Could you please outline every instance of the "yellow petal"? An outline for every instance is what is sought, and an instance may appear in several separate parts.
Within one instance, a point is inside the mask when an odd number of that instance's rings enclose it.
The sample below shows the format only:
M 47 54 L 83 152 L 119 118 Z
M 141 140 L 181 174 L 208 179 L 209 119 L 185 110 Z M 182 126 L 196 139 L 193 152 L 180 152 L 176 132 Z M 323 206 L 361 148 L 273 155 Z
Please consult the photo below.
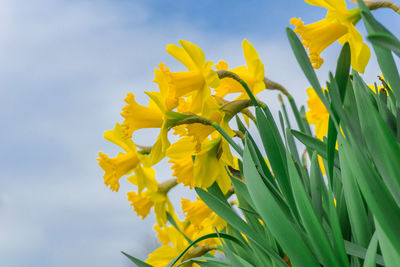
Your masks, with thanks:
M 203 188 L 207 188 L 213 184 L 216 180 L 224 194 L 227 192 L 230 186 L 230 179 L 228 175 L 225 170 L 226 163 L 221 159 L 221 155 L 224 153 L 221 146 L 221 137 L 210 140 L 207 139 L 203 142 L 202 149 L 196 156 L 193 168 L 193 182 L 194 186 Z
M 169 147 L 166 152 L 166 156 L 170 158 L 182 158 L 193 155 L 195 150 L 195 142 L 194 142 L 192 137 L 183 137 Z
M 205 62 L 205 57 L 204 53 L 201 49 L 201 48 L 194 44 L 184 40 L 180 40 L 179 42 L 180 44 L 189 56 L 196 67 L 201 68 L 204 66 Z
M 149 254 L 148 258 L 146 259 L 146 263 L 147 263 L 154 267 L 163 267 L 167 266 L 169 262 L 171 262 L 174 258 L 180 254 L 180 252 L 178 249 L 174 248 L 169 245 L 165 245 L 155 250 L 153 253 Z
M 351 24 L 349 24 L 348 29 L 348 34 L 339 39 L 339 42 L 343 44 L 348 41 L 350 46 L 351 52 L 351 65 L 357 72 L 364 73 L 365 68 L 370 58 L 371 53 L 369 47 L 364 43 L 361 35 L 355 27 Z
M 344 0 L 305 0 L 305 2 L 311 5 L 323 7 L 332 10 L 336 10 L 344 12 L 347 10 L 346 4 Z
M 145 188 L 147 188 L 152 191 L 156 191 L 158 187 L 158 184 L 155 177 L 155 173 L 154 169 L 145 167 L 139 166 L 134 170 L 135 174 L 127 178 L 130 182 L 138 186 L 138 193 L 142 192 Z
M 135 97 L 132 93 L 128 93 L 127 97 L 124 99 L 127 104 L 122 110 L 124 111 L 121 114 L 125 119 L 122 125 L 126 130 L 128 135 L 131 136 L 133 132 L 139 129 L 146 128 L 160 128 L 163 122 L 163 115 L 161 111 L 157 108 L 153 106 L 148 107 L 140 105 L 135 101 Z
M 329 114 L 324 105 L 312 87 L 306 90 L 308 95 L 307 105 L 309 109 L 306 113 L 306 117 L 308 122 L 315 125 L 316 137 L 322 141 L 324 136 L 328 133 L 329 118 Z
M 104 134 L 104 138 L 113 143 L 119 146 L 127 152 L 134 151 L 136 151 L 136 147 L 134 143 L 131 138 L 127 137 L 123 130 L 122 126 L 118 123 L 117 122 L 113 130 L 106 131 Z
M 309 49 L 310 59 L 313 64 L 313 67 L 317 69 L 323 64 L 323 60 L 320 56 L 321 52 L 330 45 L 348 32 L 348 28 L 337 20 L 329 19 L 324 19 L 314 23 L 306 25 L 305 26 L 301 19 L 293 18 L 290 21 L 291 24 L 295 25 L 295 32 L 299 34 L 306 48 Z
M 198 70 L 202 69 L 205 64 L 205 57 L 204 53 L 201 49 L 201 48 L 194 44 L 187 41 L 181 40 L 179 42 L 182 47 L 177 46 L 173 44 L 168 45 L 167 48 L 167 52 L 187 67 L 188 70 Z
M 244 54 L 247 64 L 248 70 L 251 75 L 252 79 L 255 81 L 263 81 L 264 77 L 264 65 L 259 58 L 259 56 L 255 48 L 245 39 L 242 43 L 243 50 Z

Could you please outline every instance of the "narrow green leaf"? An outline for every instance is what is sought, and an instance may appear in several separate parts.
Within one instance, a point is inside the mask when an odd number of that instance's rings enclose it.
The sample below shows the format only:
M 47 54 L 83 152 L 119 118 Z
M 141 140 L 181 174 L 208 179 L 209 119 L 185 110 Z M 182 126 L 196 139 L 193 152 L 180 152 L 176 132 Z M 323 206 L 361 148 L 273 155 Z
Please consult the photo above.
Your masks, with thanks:
M 345 199 L 347 205 L 349 218 L 353 236 L 355 243 L 365 247 L 368 245 L 372 234 L 372 229 L 368 222 L 368 218 L 362 197 L 360 192 L 355 178 L 351 170 L 350 164 L 352 164 L 352 160 L 347 157 L 348 155 L 341 149 L 339 149 L 339 156 L 341 164 L 341 169 L 343 188 Z M 341 148 L 343 141 L 343 136 L 339 134 L 339 145 Z
M 223 219 L 238 230 L 244 234 L 250 239 L 256 243 L 264 252 L 277 262 L 278 266 L 286 266 L 285 262 L 270 248 L 264 245 L 266 241 L 263 237 L 257 234 L 254 230 L 249 227 L 249 225 L 238 216 L 231 207 L 227 207 L 226 204 L 221 201 L 210 193 L 200 188 L 195 188 L 197 193 L 200 197 L 207 205 L 207 206 Z
M 394 52 L 400 57 L 400 44 L 399 40 L 398 40 L 392 36 L 382 33 L 377 33 L 373 34 L 369 34 L 367 37 L 372 43 L 377 45 L 388 50 L 392 50 Z
M 299 64 L 304 73 L 311 85 L 313 87 L 317 94 L 324 103 L 326 103 L 320 84 L 313 68 L 306 51 L 303 46 L 301 42 L 295 33 L 290 28 L 286 28 L 287 35 L 292 49 Z
M 321 187 L 324 186 L 324 182 L 322 174 L 320 169 L 316 152 L 314 151 L 311 161 L 310 183 L 311 185 L 311 193 L 312 203 L 318 217 L 321 222 L 322 220 L 323 211 L 322 204 L 322 191 Z
M 376 260 L 378 244 L 378 236 L 376 232 L 375 232 L 372 237 L 369 243 L 368 248 L 366 253 L 364 262 L 363 267 L 375 267 L 376 265 Z
M 340 92 L 340 97 L 343 102 L 346 92 L 347 83 L 349 78 L 351 59 L 351 53 L 350 46 L 348 42 L 346 42 L 343 46 L 340 54 L 339 57 L 335 74 L 335 79 L 337 82 L 338 87 Z
M 303 240 L 301 235 L 291 222 L 290 224 L 291 219 L 286 216 L 268 189 L 264 184 L 254 165 L 254 162 L 251 156 L 246 139 L 246 143 L 244 153 L 244 170 L 246 182 L 251 197 L 259 213 L 270 230 L 284 250 L 285 250 L 294 266 L 319 266 L 318 262 L 311 251 Z
M 286 161 L 285 148 L 281 138 L 280 134 L 268 107 L 265 107 L 264 111 L 260 108 L 256 106 L 256 116 L 258 124 L 258 128 L 260 136 L 262 140 L 264 147 L 266 153 L 271 167 L 275 177 L 283 193 L 284 197 L 286 197 L 289 205 L 295 211 L 295 204 L 294 202 L 286 167 Z
M 395 62 L 392 55 L 391 51 L 381 46 L 373 44 L 373 45 L 378 63 L 386 80 L 387 80 L 392 88 L 397 100 L 400 99 L 400 78 L 398 70 Z M 361 11 L 361 15 L 365 26 L 369 35 L 382 34 L 387 34 L 392 35 L 385 27 L 375 20 L 368 8 L 362 0 L 357 0 L 357 3 Z M 399 107 L 400 103 L 396 102 L 396 106 Z
M 382 227 L 375 217 L 375 219 L 374 220 L 378 237 L 379 243 L 382 253 L 384 261 L 386 266 L 391 267 L 397 267 L 399 262 L 400 262 L 400 253 L 392 244 L 388 237 L 384 232 Z
M 326 159 L 327 159 L 327 145 L 321 141 L 320 140 L 308 135 L 302 133 L 295 130 L 290 130 L 294 137 L 295 137 L 309 149 L 311 150 L 315 150 L 320 156 Z M 334 158 L 334 165 L 335 167 L 340 168 L 339 160 L 338 157 L 337 152 L 335 149 Z
M 138 259 L 137 258 L 130 255 L 122 251 L 120 252 L 124 255 L 139 267 L 152 267 L 152 265 L 150 265 Z
M 309 125 L 305 118 L 305 116 L 302 116 L 300 111 L 298 110 L 297 106 L 293 97 L 289 97 L 289 101 L 292 111 L 295 116 L 296 121 L 299 128 L 301 132 L 311 135 L 311 130 Z
M 176 230 L 186 239 L 189 244 L 190 242 L 191 244 L 192 240 L 188 238 L 186 234 L 179 228 L 171 214 L 168 212 L 166 212 L 166 215 L 167 219 Z
M 187 263 L 191 263 L 192 262 L 197 263 L 201 266 L 211 266 L 209 267 L 218 266 L 230 266 L 230 264 L 226 262 L 213 257 L 194 257 L 196 258 L 192 258 L 180 263 L 177 267 L 181 266 Z
M 399 205 L 400 206 L 400 164 L 393 164 L 393 160 L 400 159 L 400 148 L 396 140 L 391 131 L 387 126 L 375 108 L 369 100 L 366 93 L 369 89 L 363 82 L 358 74 L 359 73 L 354 73 L 353 87 L 355 88 L 356 101 L 360 120 L 361 127 L 365 142 L 376 165 L 386 185 Z
M 221 238 L 230 240 L 239 244 L 240 244 L 240 241 L 234 237 L 230 235 L 222 233 L 212 233 L 203 236 L 199 238 L 194 241 L 181 252 L 174 260 L 170 262 L 167 266 L 168 267 L 174 266 L 185 253 L 193 246 L 199 242 L 200 242 L 207 239 L 214 238 Z
M 287 152 L 287 161 L 293 193 L 298 211 L 299 211 L 300 216 L 314 251 L 315 251 L 321 264 L 325 266 L 341 266 L 337 259 L 337 257 L 333 251 L 328 238 L 322 226 L 320 221 L 317 216 L 309 198 L 302 183 L 299 175 L 292 160 L 289 152 Z
M 351 242 L 347 241 L 345 241 L 345 245 L 347 254 L 353 256 L 357 257 L 361 259 L 365 259 L 366 257 L 367 249 Z M 382 256 L 378 254 L 376 257 L 376 263 L 381 265 L 385 266 L 385 264 Z
M 225 139 L 239 155 L 242 155 L 243 152 L 241 147 L 234 141 L 233 140 L 217 123 L 213 123 L 212 125 Z
M 360 150 L 357 146 L 350 145 L 346 139 L 343 139 L 342 146 L 343 151 L 348 159 L 351 159 L 351 164 L 349 164 L 351 171 L 356 179 L 360 189 L 368 206 L 381 226 L 383 231 L 392 244 L 393 247 L 400 253 L 400 230 L 398 223 L 400 220 L 400 209 L 379 176 L 375 169 L 372 167 L 370 162 Z

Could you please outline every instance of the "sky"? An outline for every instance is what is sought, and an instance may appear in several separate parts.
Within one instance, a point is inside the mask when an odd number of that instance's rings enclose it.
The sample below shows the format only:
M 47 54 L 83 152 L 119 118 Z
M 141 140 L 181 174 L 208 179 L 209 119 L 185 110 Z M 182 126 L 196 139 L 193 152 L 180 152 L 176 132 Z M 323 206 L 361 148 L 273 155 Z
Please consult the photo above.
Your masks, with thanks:
M 245 64 L 240 43 L 246 38 L 256 47 L 265 66 L 265 72 L 268 77 L 286 86 L 300 105 L 307 103 L 305 90 L 309 86 L 295 60 L 286 38 L 285 30 L 291 17 L 301 17 L 307 24 L 325 17 L 325 10 L 311 6 L 300 0 L 278 1 L 210 1 L 162 1 L 106 0 L 94 1 L 72 0 L 0 0 L 0 120 L 2 127 L 0 134 L 0 266 L 133 266 L 122 254 L 121 250 L 143 259 L 158 246 L 152 228 L 156 219 L 151 215 L 143 221 L 137 217 L 126 199 L 126 192 L 135 189 L 122 179 L 119 193 L 111 192 L 103 183 L 103 173 L 96 160 L 99 150 L 112 156 L 120 150 L 103 139 L 103 132 L 123 120 L 119 114 L 124 104 L 123 99 L 128 92 L 133 92 L 142 105 L 148 101 L 143 92 L 158 89 L 153 82 L 154 69 L 161 61 L 174 70 L 183 70 L 183 66 L 165 52 L 166 45 L 183 39 L 199 45 L 204 51 L 208 60 L 215 62 L 224 58 L 232 67 Z M 322 82 L 334 68 L 340 45 L 334 44 L 323 53 L 326 62 L 317 73 Z M 399 36 L 399 17 L 389 10 L 374 12 L 381 22 Z M 169 193 L 177 208 L 181 197 L 194 199 L 194 195 L 183 187 L 176 187 Z M 260 94 L 260 99 L 267 103 L 275 115 L 279 107 L 276 93 L 268 91 Z M 158 131 L 146 130 L 135 135 L 138 144 L 151 145 Z M 367 81 L 374 81 L 379 72 L 375 58 L 372 58 L 364 75 Z M 169 167 L 165 162 L 156 167 L 157 179 L 166 180 L 172 176 Z

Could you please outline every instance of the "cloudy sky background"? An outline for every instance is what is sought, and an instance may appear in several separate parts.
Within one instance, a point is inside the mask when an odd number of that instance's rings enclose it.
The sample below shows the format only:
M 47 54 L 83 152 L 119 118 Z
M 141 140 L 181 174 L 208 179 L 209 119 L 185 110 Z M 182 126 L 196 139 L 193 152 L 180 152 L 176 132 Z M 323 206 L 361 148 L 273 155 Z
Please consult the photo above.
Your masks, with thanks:
M 291 17 L 301 17 L 307 23 L 323 18 L 326 12 L 321 8 L 309 6 L 300 0 L 280 1 L 182 1 L 160 1 L 108 0 L 94 1 L 72 0 L 0 0 L 0 120 L 1 124 L 0 183 L 0 266 L 132 266 L 118 251 L 123 250 L 142 259 L 158 245 L 152 230 L 155 221 L 153 215 L 142 221 L 132 212 L 125 194 L 133 188 L 123 180 L 119 193 L 114 193 L 105 187 L 102 180 L 103 171 L 96 164 L 98 150 L 115 156 L 119 149 L 103 139 L 103 132 L 113 127 L 116 122 L 121 122 L 120 111 L 124 104 L 123 99 L 127 92 L 133 92 L 140 103 L 147 104 L 142 90 L 157 90 L 152 82 L 154 69 L 161 61 L 176 70 L 183 70 L 182 66 L 165 52 L 166 45 L 183 39 L 196 43 L 205 51 L 207 59 L 217 62 L 220 58 L 228 61 L 231 67 L 245 64 L 240 44 L 245 37 L 256 47 L 265 65 L 267 77 L 284 84 L 296 98 L 299 104 L 305 104 L 307 83 L 297 64 L 286 40 L 285 29 Z M 329 70 L 333 70 L 340 46 L 336 44 L 323 53 L 326 63 L 317 73 L 323 82 Z M 396 34 L 400 33 L 400 21 L 393 11 L 375 11 L 375 15 Z M 139 133 L 135 136 L 139 144 L 150 145 L 158 131 L 150 130 Z M 279 105 L 275 93 L 264 91 L 260 97 L 276 113 Z M 364 75 L 371 83 L 379 72 L 373 57 Z M 194 197 L 182 187 L 171 190 L 173 202 L 178 203 L 181 197 Z M 164 163 L 156 167 L 159 180 L 171 178 L 169 166 Z

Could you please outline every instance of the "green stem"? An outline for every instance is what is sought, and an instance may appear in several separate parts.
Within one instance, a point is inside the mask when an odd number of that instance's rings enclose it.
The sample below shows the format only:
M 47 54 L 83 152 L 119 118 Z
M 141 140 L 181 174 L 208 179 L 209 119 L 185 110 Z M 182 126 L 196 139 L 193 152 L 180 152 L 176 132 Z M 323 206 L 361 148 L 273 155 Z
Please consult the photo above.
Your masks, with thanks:
M 235 73 L 230 71 L 224 70 L 220 70 L 217 72 L 220 79 L 229 78 L 233 79 L 240 83 L 243 87 L 248 95 L 254 106 L 261 106 L 260 104 L 255 97 L 246 83 L 246 82 Z
M 396 12 L 396 13 L 400 14 L 400 9 L 399 5 L 391 1 L 364 1 L 367 7 L 371 10 L 376 10 L 382 8 L 389 8 Z
M 158 190 L 159 192 L 165 194 L 167 194 L 169 191 L 171 189 L 177 185 L 177 179 L 175 178 L 168 180 L 160 184 L 159 183 Z
M 232 140 L 232 138 L 215 122 L 211 124 L 228 142 L 235 150 L 241 157 L 243 155 L 243 151 L 242 148 L 240 148 L 238 144 Z

